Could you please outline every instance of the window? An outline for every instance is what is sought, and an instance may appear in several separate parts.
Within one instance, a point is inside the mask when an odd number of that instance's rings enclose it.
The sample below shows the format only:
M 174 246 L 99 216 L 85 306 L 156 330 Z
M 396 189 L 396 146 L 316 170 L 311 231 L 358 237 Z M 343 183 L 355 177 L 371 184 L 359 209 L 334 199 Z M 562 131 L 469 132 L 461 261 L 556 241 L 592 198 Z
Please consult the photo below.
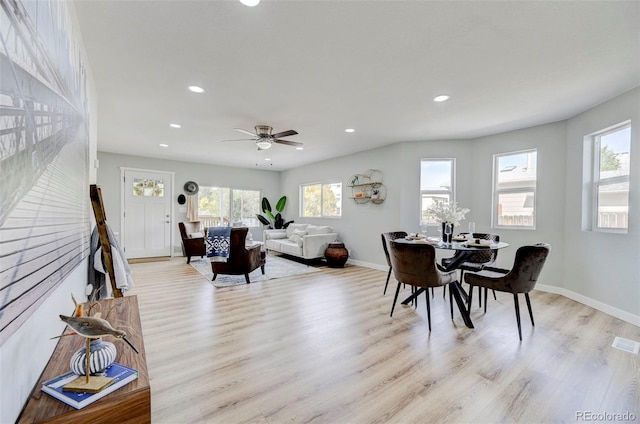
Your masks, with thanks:
M 631 129 L 629 123 L 593 135 L 593 153 L 594 161 L 592 199 L 593 206 L 593 228 L 598 229 L 628 229 L 629 189 L 630 153 Z
M 439 224 L 434 218 L 426 215 L 426 210 L 432 206 L 436 200 L 441 201 L 451 202 L 455 201 L 454 190 L 454 171 L 455 159 L 423 159 L 421 162 L 420 183 L 421 207 L 421 225 L 434 224 Z
M 536 190 L 537 176 L 537 150 L 526 151 L 494 155 L 494 194 L 493 227 L 514 227 L 535 229 Z
M 341 211 L 342 189 L 342 183 L 328 183 L 324 184 L 315 184 L 301 185 L 301 206 L 301 217 L 341 217 Z
M 198 216 L 204 227 L 235 225 L 233 224 L 251 227 L 258 227 L 260 224 L 256 215 L 261 212 L 260 207 L 261 192 L 257 190 L 245 190 L 215 187 L 211 187 L 201 186 L 198 195 Z
M 132 181 L 133 196 L 156 197 L 164 197 L 164 184 L 163 180 L 144 179 L 136 178 Z

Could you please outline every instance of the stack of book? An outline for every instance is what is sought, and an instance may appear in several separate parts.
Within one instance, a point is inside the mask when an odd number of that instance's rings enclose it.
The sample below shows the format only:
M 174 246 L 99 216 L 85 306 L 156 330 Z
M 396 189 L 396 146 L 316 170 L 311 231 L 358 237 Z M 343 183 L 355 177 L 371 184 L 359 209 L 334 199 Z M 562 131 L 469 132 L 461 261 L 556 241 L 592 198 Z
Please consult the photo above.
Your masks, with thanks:
M 138 378 L 138 371 L 115 362 L 105 371 L 106 377 L 112 378 L 113 382 L 105 388 L 96 393 L 80 392 L 64 390 L 64 386 L 78 378 L 78 375 L 70 371 L 66 373 L 47 381 L 43 382 L 42 391 L 63 402 L 77 409 L 80 409 L 100 399 Z

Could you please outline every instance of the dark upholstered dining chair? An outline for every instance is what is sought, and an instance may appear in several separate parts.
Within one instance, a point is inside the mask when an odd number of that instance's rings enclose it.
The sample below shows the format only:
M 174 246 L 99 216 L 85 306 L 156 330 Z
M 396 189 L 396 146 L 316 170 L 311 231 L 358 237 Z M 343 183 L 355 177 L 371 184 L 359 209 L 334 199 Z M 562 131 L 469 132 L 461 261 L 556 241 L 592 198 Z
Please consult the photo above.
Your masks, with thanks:
M 487 305 L 486 298 L 486 290 L 490 289 L 513 294 L 519 337 L 522 341 L 521 323 L 518 297 L 518 293 L 524 293 L 532 325 L 535 325 L 529 296 L 529 292 L 534 289 L 537 280 L 550 251 L 550 245 L 545 243 L 539 243 L 535 245 L 519 247 L 516 253 L 512 270 L 488 267 L 478 273 L 468 273 L 465 277 L 465 282 L 471 285 L 468 301 L 469 309 L 472 299 L 473 286 L 485 288 L 485 314 Z
M 395 277 L 398 282 L 390 316 L 392 316 L 398 296 L 401 284 L 405 284 L 413 286 L 417 288 L 424 288 L 427 308 L 429 332 L 431 329 L 430 304 L 428 289 L 430 287 L 441 287 L 456 281 L 456 271 L 442 272 L 437 268 L 435 247 L 428 244 L 416 243 L 414 244 L 397 242 L 392 240 L 389 244 L 389 253 L 391 264 Z M 453 307 L 451 291 L 450 291 L 451 315 L 453 319 Z
M 478 272 L 494 263 L 497 259 L 498 251 L 497 249 L 487 249 L 472 252 L 464 251 L 457 251 L 455 255 L 449 258 L 442 258 L 442 265 L 446 268 L 456 261 L 461 259 L 464 261 L 455 268 L 460 269 L 460 282 L 464 282 L 464 271 Z M 473 239 L 489 240 L 496 243 L 500 243 L 500 237 L 498 234 L 486 233 L 471 233 Z M 478 289 L 479 307 L 482 307 L 482 298 L 480 288 Z M 495 290 L 493 294 L 496 300 Z
M 386 232 L 381 234 L 382 244 L 387 263 L 389 268 L 383 294 L 385 296 L 388 285 L 392 269 L 391 263 L 389 255 L 389 250 L 388 246 L 390 241 L 393 240 L 406 237 L 408 233 L 401 231 L 394 232 Z
M 206 251 L 204 237 L 206 234 L 206 229 L 201 228 L 201 223 L 198 221 L 194 222 L 179 222 L 179 228 L 183 253 L 183 255 L 187 257 L 187 263 L 190 263 L 191 257 L 196 256 L 204 257 L 206 255 Z
M 248 231 L 248 227 L 232 227 L 230 235 L 230 247 L 229 256 L 226 262 L 211 262 L 213 274 L 212 282 L 215 280 L 218 274 L 233 275 L 244 275 L 247 284 L 250 284 L 250 279 L 248 274 L 260 266 L 263 276 L 265 272 L 264 268 L 266 260 L 265 252 L 261 251 L 261 244 L 255 244 L 251 246 L 246 246 L 246 239 Z

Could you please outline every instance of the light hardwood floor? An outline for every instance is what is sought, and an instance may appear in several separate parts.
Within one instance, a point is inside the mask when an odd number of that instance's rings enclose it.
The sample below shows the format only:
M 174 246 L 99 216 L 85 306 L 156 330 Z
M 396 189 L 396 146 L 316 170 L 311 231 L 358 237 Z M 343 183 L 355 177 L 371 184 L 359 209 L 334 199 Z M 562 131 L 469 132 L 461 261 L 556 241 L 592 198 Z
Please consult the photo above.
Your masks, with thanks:
M 132 264 L 135 287 L 129 294 L 138 295 L 152 391 L 152 418 L 154 423 L 450 423 L 526 423 L 581 422 L 577 413 L 631 413 L 640 422 L 640 356 L 611 348 L 614 336 L 640 341 L 640 328 L 558 295 L 534 291 L 531 296 L 536 325 L 533 329 L 523 305 L 523 342 L 518 339 L 512 295 L 498 293 L 498 301 L 491 298 L 486 316 L 475 304 L 471 313 L 476 329 L 465 327 L 456 309 L 453 322 L 440 290 L 432 301 L 432 333 L 428 332 L 424 296 L 420 297 L 418 308 L 398 305 L 393 318 L 389 317 L 395 283 L 392 277 L 386 297 L 382 295 L 386 272 L 351 265 L 343 269 L 322 268 L 322 272 L 226 288 L 215 288 L 180 257 L 170 261 Z

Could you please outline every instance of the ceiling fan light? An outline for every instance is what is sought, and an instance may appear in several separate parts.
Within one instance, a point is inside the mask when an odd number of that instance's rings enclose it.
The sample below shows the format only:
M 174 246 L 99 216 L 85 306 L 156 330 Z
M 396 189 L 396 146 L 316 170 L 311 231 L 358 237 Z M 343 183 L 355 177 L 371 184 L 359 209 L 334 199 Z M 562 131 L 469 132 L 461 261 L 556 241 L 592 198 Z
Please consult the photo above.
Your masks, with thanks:
M 266 140 L 261 140 L 256 143 L 259 149 L 264 150 L 269 149 L 271 146 L 271 142 Z

